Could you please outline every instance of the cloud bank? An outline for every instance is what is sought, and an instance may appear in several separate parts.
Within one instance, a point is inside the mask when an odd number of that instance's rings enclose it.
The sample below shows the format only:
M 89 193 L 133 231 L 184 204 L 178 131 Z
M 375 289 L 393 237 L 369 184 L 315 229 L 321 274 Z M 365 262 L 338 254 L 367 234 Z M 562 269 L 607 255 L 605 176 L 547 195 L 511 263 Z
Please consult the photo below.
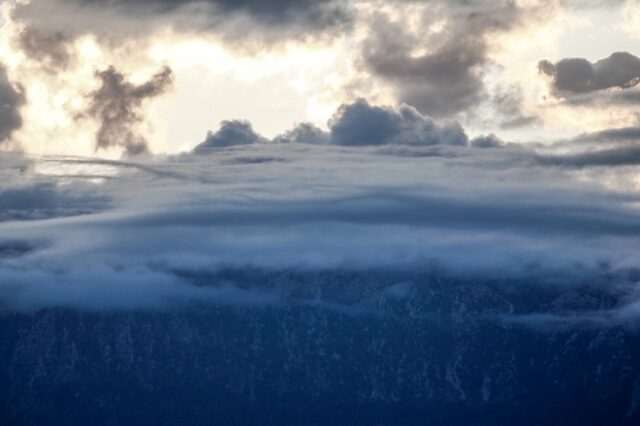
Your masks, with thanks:
M 341 107 L 332 123 L 381 123 L 394 130 L 383 139 L 365 144 L 344 138 L 369 137 L 369 133 L 340 126 L 323 135 L 335 143 L 278 143 L 251 136 L 252 143 L 221 145 L 172 157 L 149 157 L 142 163 L 70 157 L 52 157 L 30 160 L 16 155 L 3 157 L 4 183 L 0 195 L 3 212 L 18 212 L 0 217 L 0 302 L 4 310 L 28 311 L 57 306 L 85 310 L 173 309 L 195 303 L 287 305 L 290 296 L 256 282 L 234 282 L 219 272 L 228 269 L 275 271 L 431 271 L 433 275 L 506 282 L 515 292 L 536 286 L 566 289 L 594 280 L 617 294 L 621 311 L 593 312 L 587 315 L 602 316 L 604 325 L 621 324 L 635 300 L 635 275 L 640 224 L 637 193 L 614 189 L 599 181 L 601 170 L 585 164 L 579 171 L 568 161 L 550 164 L 539 158 L 573 158 L 547 147 L 516 147 L 492 135 L 451 143 L 448 130 L 413 111 L 355 103 Z M 215 138 L 246 138 L 249 122 L 227 122 Z M 633 177 L 626 167 L 609 167 L 608 172 L 621 182 Z M 534 313 L 495 320 L 524 323 Z M 339 309 L 359 313 L 363 306 L 341 305 Z M 317 131 L 299 126 L 287 135 Z M 563 150 L 578 140 L 559 144 Z M 304 298 L 295 303 L 319 303 Z M 566 326 L 566 320 L 551 323 Z M 570 315 L 560 310 L 553 315 Z M 329 306 L 336 301 L 321 300 Z
M 274 271 L 426 270 L 445 276 L 500 280 L 517 286 L 526 280 L 563 289 L 594 278 L 622 293 L 619 305 L 587 314 L 604 324 L 620 323 L 636 308 L 637 245 L 640 235 L 636 167 L 640 162 L 637 123 L 621 121 L 613 128 L 586 126 L 583 134 L 550 143 L 513 143 L 508 136 L 462 124 L 486 105 L 501 119 L 498 126 L 514 128 L 548 120 L 523 107 L 532 98 L 542 98 L 539 86 L 522 84 L 529 76 L 544 89 L 545 75 L 564 109 L 578 108 L 581 96 L 600 99 L 615 92 L 634 106 L 640 59 L 623 51 L 593 63 L 580 57 L 536 63 L 541 53 L 523 67 L 504 46 L 506 37 L 525 47 L 523 35 L 564 7 L 579 7 L 578 3 L 498 1 L 392 1 L 387 3 L 271 0 L 144 1 L 36 0 L 9 5 L 0 45 L 7 53 L 7 66 L 0 69 L 0 141 L 11 141 L 25 125 L 45 121 L 40 135 L 62 138 L 56 126 L 73 118 L 74 126 L 95 128 L 95 148 L 101 153 L 129 155 L 128 161 L 66 156 L 31 157 L 17 153 L 0 155 L 0 306 L 7 311 L 62 307 L 93 310 L 171 308 L 192 303 L 285 304 L 287 297 L 254 284 L 244 286 L 222 279 L 218 273 L 226 268 Z M 233 59 L 229 71 L 256 85 L 269 84 L 246 69 L 286 59 L 288 48 L 305 60 L 305 54 L 318 46 L 338 49 L 344 60 L 337 69 L 322 76 L 322 90 L 314 91 L 318 71 L 302 67 L 301 75 L 287 75 L 286 82 L 320 111 L 326 95 L 337 108 L 324 127 L 303 120 L 275 137 L 264 137 L 256 122 L 228 117 L 191 151 L 194 141 L 180 141 L 187 151 L 179 155 L 151 155 L 145 131 L 152 101 L 168 93 L 179 78 L 204 65 L 193 57 L 208 51 L 216 68 Z M 500 81 L 502 66 L 521 80 Z M 222 87 L 211 98 L 235 101 Z M 552 314 L 563 324 L 571 312 L 561 310 Z M 399 298 L 408 291 L 400 285 L 390 293 Z M 264 62 L 246 60 L 252 55 L 264 55 Z M 257 95 L 246 102 L 262 102 Z

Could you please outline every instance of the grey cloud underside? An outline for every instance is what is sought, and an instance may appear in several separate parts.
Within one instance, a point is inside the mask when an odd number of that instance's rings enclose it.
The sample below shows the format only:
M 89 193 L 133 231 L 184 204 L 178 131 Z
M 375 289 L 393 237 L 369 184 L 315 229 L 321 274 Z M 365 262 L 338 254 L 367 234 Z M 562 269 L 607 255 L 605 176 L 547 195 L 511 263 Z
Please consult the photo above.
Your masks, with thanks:
M 102 39 L 118 40 L 124 37 L 145 37 L 157 29 L 168 26 L 182 32 L 211 32 L 230 40 L 250 39 L 267 43 L 291 37 L 314 37 L 339 32 L 351 23 L 351 15 L 346 3 L 331 0 L 306 1 L 276 0 L 267 1 L 253 0 L 234 1 L 226 0 L 144 0 L 135 2 L 120 0 L 106 2 L 94 0 L 42 0 L 18 5 L 13 12 L 14 19 L 50 34 L 63 34 L 69 37 L 75 37 L 84 34 L 93 34 Z M 110 22 L 104 23 L 107 16 Z
M 117 146 L 123 148 L 128 155 L 136 155 L 147 151 L 147 142 L 139 133 L 136 128 L 143 120 L 141 109 L 146 101 L 163 93 L 172 83 L 173 79 L 171 69 L 166 67 L 155 75 L 147 82 L 139 85 L 135 85 L 127 81 L 125 76 L 114 68 L 111 67 L 96 74 L 102 83 L 101 87 L 90 95 L 90 104 L 87 114 L 98 121 L 100 125 L 96 138 L 96 150 Z
M 584 58 L 570 58 L 561 60 L 555 64 L 547 60 L 540 61 L 539 68 L 541 72 L 553 78 L 552 83 L 554 89 L 560 93 L 581 94 L 614 88 L 627 89 L 636 85 L 640 82 L 640 58 L 626 52 L 617 52 L 606 58 L 592 63 Z
M 418 35 L 409 34 L 403 22 L 392 22 L 381 15 L 370 24 L 371 34 L 364 44 L 362 51 L 362 62 L 371 73 L 384 79 L 393 85 L 400 100 L 414 106 L 423 113 L 435 116 L 446 116 L 473 108 L 486 97 L 486 91 L 482 80 L 484 69 L 488 62 L 488 38 L 491 34 L 507 31 L 516 26 L 522 17 L 523 11 L 510 0 L 479 5 L 472 2 L 451 3 L 445 28 L 425 41 L 420 39 Z M 428 27 L 436 18 L 427 11 L 423 18 L 423 27 Z M 416 56 L 413 51 L 425 46 L 428 52 Z
M 595 150 L 588 152 L 581 152 L 573 154 L 546 156 L 544 155 L 538 156 L 538 161 L 543 164 L 569 167 L 626 166 L 634 166 L 640 164 L 640 146 L 623 146 L 618 148 Z
M 607 235 L 625 237 L 640 237 L 640 221 L 636 210 L 624 208 L 608 208 L 605 199 L 603 205 L 587 205 L 581 200 L 572 200 L 567 193 L 567 200 L 547 203 L 542 200 L 528 200 L 516 199 L 512 202 L 505 200 L 497 206 L 494 199 L 459 198 L 449 195 L 441 195 L 402 193 L 398 190 L 372 192 L 358 192 L 345 198 L 275 202 L 263 201 L 256 205 L 249 203 L 239 203 L 232 207 L 198 207 L 194 209 L 184 209 L 178 208 L 171 212 L 161 212 L 131 216 L 117 221 L 121 229 L 171 226 L 248 227 L 269 226 L 284 227 L 325 222 L 369 226 L 406 226 L 456 230 L 481 230 L 512 231 L 526 235 L 560 233 L 590 236 Z
M 0 190 L 0 222 L 12 220 L 35 220 L 92 213 L 103 210 L 109 205 L 106 198 L 88 193 L 83 194 L 80 190 L 82 186 L 71 190 L 57 187 L 54 182 L 43 182 L 24 186 Z
M 298 143 L 317 144 L 321 145 L 330 143 L 330 138 L 329 134 L 311 123 L 299 123 L 291 129 L 273 139 L 275 143 Z
M 22 127 L 23 121 L 20 109 L 26 102 L 26 95 L 23 87 L 13 83 L 9 80 L 6 69 L 1 63 L 0 66 L 0 144 L 10 138 L 14 132 Z
M 452 151 L 446 147 L 489 148 L 496 159 L 511 156 L 512 161 L 567 168 L 632 166 L 640 163 L 640 129 L 635 127 L 612 129 L 578 136 L 568 141 L 558 142 L 541 151 L 527 144 L 518 146 L 507 143 L 494 134 L 482 135 L 470 139 L 463 128 L 456 122 L 440 124 L 409 106 L 403 105 L 396 109 L 390 107 L 369 105 L 365 100 L 359 100 L 351 104 L 342 105 L 328 122 L 328 132 L 308 123 L 303 123 L 270 140 L 256 133 L 250 122 L 239 120 L 223 121 L 217 133 L 209 132 L 205 141 L 196 147 L 192 152 L 202 155 L 219 153 L 218 148 L 245 145 L 294 143 L 314 145 L 328 145 L 360 147 L 375 146 L 384 147 L 383 152 L 393 155 L 413 157 L 455 157 L 461 155 L 460 151 Z M 553 148 L 570 148 L 561 153 L 555 152 Z M 258 163 L 261 159 L 252 159 Z
M 543 165 L 573 168 L 599 167 L 635 166 L 640 164 L 640 127 L 627 127 L 623 128 L 609 129 L 597 132 L 582 134 L 570 140 L 556 143 L 557 147 L 568 149 L 564 154 L 551 153 L 538 153 L 534 155 L 535 160 Z
M 438 124 L 412 107 L 403 105 L 396 109 L 388 107 L 371 105 L 361 99 L 353 103 L 342 105 L 328 122 L 330 131 L 326 132 L 309 123 L 300 123 L 290 130 L 274 138 L 271 142 L 280 143 L 327 144 L 346 146 L 391 145 L 417 145 L 421 146 L 452 145 L 465 146 L 468 142 L 468 138 L 463 128 L 457 123 Z M 255 132 L 250 123 L 238 120 L 223 121 L 219 130 L 214 133 L 209 133 L 205 141 L 194 149 L 195 153 L 207 153 L 211 148 L 270 142 Z
M 123 0 L 116 0 L 107 3 L 101 0 L 63 0 L 63 1 L 80 5 L 98 8 L 112 7 L 120 9 L 124 12 L 130 12 L 137 14 L 155 13 L 160 14 L 169 14 L 194 5 L 208 5 L 213 7 L 215 11 L 223 13 L 245 13 L 269 24 L 284 24 L 291 20 L 299 19 L 303 17 L 310 20 L 320 20 L 314 24 L 319 25 L 324 24 L 323 20 L 329 17 L 318 14 L 321 10 L 329 5 L 333 6 L 334 17 L 339 17 L 341 10 L 337 5 L 332 5 L 332 0 L 204 0 L 141 0 L 134 2 Z
M 258 143 L 264 143 L 268 140 L 255 132 L 250 122 L 241 120 L 226 120 L 221 123 L 220 128 L 216 133 L 209 132 L 204 142 L 194 149 L 194 152 L 199 153 L 206 152 L 208 148 L 219 147 L 225 147 L 237 145 L 244 145 Z
M 479 136 L 475 138 L 470 141 L 470 145 L 474 147 L 481 148 L 496 148 L 505 146 L 505 142 L 498 137 L 494 134 L 490 134 L 485 136 Z
M 329 122 L 331 137 L 331 143 L 338 145 L 348 145 L 369 144 L 373 145 L 390 144 L 423 145 L 436 145 L 440 144 L 453 145 L 466 145 L 467 137 L 461 126 L 456 123 L 438 125 L 428 117 L 422 115 L 412 107 L 403 104 L 397 111 L 388 108 L 372 106 L 361 100 L 353 104 L 343 105 Z

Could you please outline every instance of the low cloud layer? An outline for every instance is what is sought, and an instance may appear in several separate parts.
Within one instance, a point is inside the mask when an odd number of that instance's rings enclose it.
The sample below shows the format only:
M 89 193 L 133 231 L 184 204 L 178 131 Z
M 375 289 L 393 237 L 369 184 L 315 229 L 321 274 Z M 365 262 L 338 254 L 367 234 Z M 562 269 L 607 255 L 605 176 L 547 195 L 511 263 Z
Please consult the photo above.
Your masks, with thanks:
M 428 271 L 432 274 L 511 282 L 517 292 L 519 282 L 556 288 L 571 287 L 595 278 L 605 283 L 610 279 L 625 298 L 624 306 L 635 302 L 633 278 L 640 227 L 637 210 L 638 196 L 632 191 L 613 190 L 596 179 L 603 173 L 587 165 L 578 172 L 570 162 L 547 164 L 540 157 L 570 158 L 543 147 L 515 147 L 490 134 L 460 143 L 438 144 L 397 142 L 398 134 L 382 144 L 334 143 L 267 143 L 252 135 L 259 143 L 219 145 L 203 154 L 160 158 L 149 157 L 145 162 L 126 162 L 70 157 L 51 157 L 35 161 L 3 156 L 4 171 L 0 199 L 3 210 L 18 213 L 0 218 L 0 274 L 6 278 L 0 285 L 0 301 L 4 309 L 25 311 L 55 306 L 88 310 L 170 309 L 193 303 L 268 304 L 274 306 L 286 304 L 288 297 L 270 288 L 242 284 L 218 275 L 223 268 L 257 268 L 264 271 L 371 270 Z M 381 121 L 379 114 L 399 121 L 399 128 L 415 128 L 413 109 L 406 123 L 401 111 L 358 103 L 354 104 Z M 608 168 L 609 173 L 622 181 L 631 177 L 626 168 Z M 228 122 L 226 131 L 251 129 L 247 122 Z M 620 323 L 622 312 L 594 312 Z M 349 105 L 341 109 L 335 121 L 347 120 Z M 523 323 L 528 316 L 495 319 Z M 363 307 L 341 305 L 340 309 L 355 312 Z M 359 137 L 359 133 L 339 132 L 342 137 Z M 570 315 L 561 310 L 553 315 Z M 419 130 L 425 126 L 421 115 Z M 335 302 L 321 299 L 328 306 Z

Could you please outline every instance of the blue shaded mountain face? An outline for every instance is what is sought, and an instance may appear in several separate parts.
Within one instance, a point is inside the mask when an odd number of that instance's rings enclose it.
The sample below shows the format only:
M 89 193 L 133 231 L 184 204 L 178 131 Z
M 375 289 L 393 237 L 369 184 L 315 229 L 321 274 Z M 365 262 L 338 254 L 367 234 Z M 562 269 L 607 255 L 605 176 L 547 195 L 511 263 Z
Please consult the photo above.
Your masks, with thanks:
M 614 312 L 625 293 L 606 280 L 575 284 L 507 282 L 445 277 L 434 273 L 390 271 L 270 271 L 246 269 L 210 273 L 174 272 L 197 286 L 217 285 L 235 289 L 234 302 L 189 304 L 170 309 L 95 312 L 59 308 L 19 313 L 6 311 L 0 314 L 0 425 L 202 425 L 217 424 L 258 425 L 543 425 L 640 425 L 640 335 L 632 328 L 598 313 Z

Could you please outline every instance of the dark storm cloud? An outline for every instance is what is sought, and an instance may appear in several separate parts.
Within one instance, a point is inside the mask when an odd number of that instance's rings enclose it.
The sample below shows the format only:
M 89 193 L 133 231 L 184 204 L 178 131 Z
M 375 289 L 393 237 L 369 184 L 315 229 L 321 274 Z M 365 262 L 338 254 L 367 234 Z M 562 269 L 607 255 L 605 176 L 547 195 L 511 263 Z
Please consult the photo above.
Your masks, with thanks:
M 443 30 L 429 39 L 427 43 L 417 35 L 409 34 L 403 21 L 391 22 L 387 17 L 379 16 L 371 23 L 371 36 L 363 44 L 362 61 L 369 71 L 393 84 L 400 100 L 414 106 L 423 113 L 435 116 L 445 116 L 472 108 L 482 100 L 485 94 L 485 88 L 482 79 L 484 68 L 488 61 L 489 38 L 491 34 L 513 28 L 521 18 L 522 12 L 511 0 L 478 4 L 471 2 L 451 3 L 449 15 Z M 423 26 L 427 26 L 436 18 L 430 15 L 424 17 Z M 414 50 L 426 46 L 428 53 L 414 55 Z
M 26 99 L 24 88 L 20 85 L 14 84 L 9 80 L 6 68 L 0 63 L 0 143 L 8 140 L 15 131 L 22 127 L 23 122 L 20 110 L 25 103 Z
M 147 141 L 137 132 L 136 126 L 142 122 L 141 109 L 144 102 L 161 94 L 172 84 L 172 72 L 170 68 L 166 67 L 145 83 L 138 85 L 133 84 L 127 81 L 125 75 L 117 71 L 113 66 L 96 74 L 102 83 L 101 87 L 90 95 L 91 100 L 87 114 L 99 121 L 100 125 L 96 138 L 96 149 L 102 149 L 116 146 L 124 148 L 129 156 L 147 151 Z
M 553 78 L 553 89 L 560 93 L 567 93 L 580 94 L 613 88 L 627 89 L 636 85 L 640 82 L 640 58 L 626 52 L 617 52 L 606 58 L 592 63 L 584 58 L 569 58 L 561 60 L 555 64 L 547 60 L 540 61 L 539 68 L 541 72 Z

